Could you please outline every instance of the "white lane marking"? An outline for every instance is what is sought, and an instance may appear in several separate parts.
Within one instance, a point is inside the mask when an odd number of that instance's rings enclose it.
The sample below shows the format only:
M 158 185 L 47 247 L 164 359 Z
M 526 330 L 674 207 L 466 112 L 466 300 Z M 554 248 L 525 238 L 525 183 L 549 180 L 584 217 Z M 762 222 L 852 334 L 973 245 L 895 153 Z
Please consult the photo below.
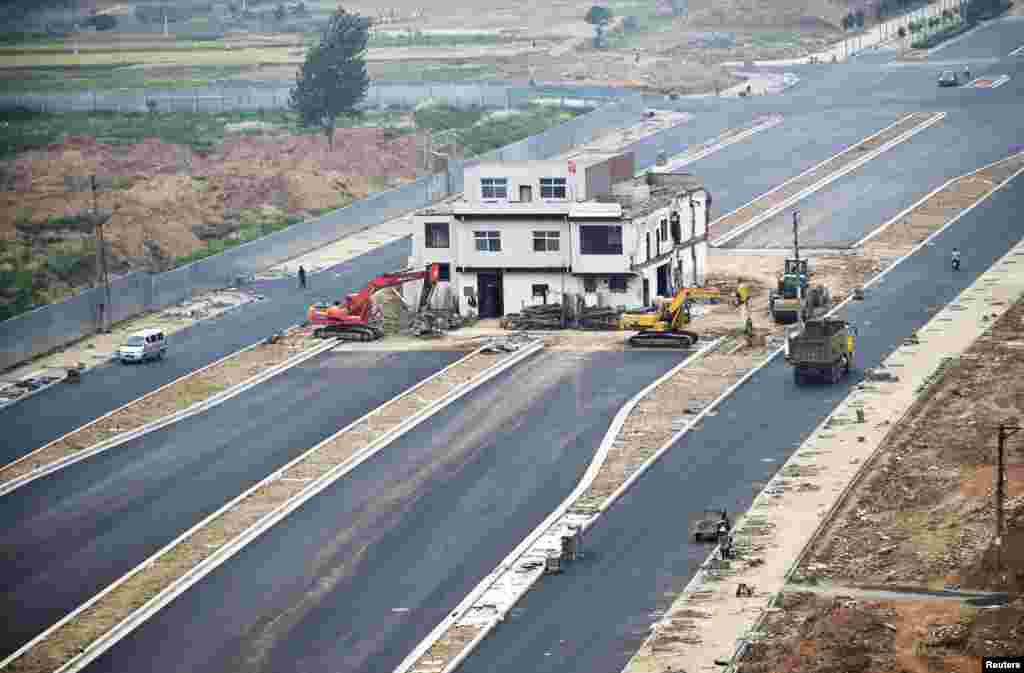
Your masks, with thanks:
M 1007 55 L 1011 56 L 1024 56 L 1024 44 L 1012 51 Z
M 940 112 L 933 115 L 914 127 L 821 179 L 750 219 L 746 223 L 735 228 L 710 242 L 710 247 L 719 247 L 732 240 L 741 236 L 790 207 L 871 161 L 890 149 L 897 146 L 946 117 L 947 112 Z M 757 198 L 762 198 L 780 188 L 776 188 Z M 869 139 L 865 139 L 852 147 L 858 147 Z M 720 220 L 730 216 L 727 214 Z M 854 149 L 850 148 L 844 154 Z M 715 225 L 713 221 L 709 227 Z

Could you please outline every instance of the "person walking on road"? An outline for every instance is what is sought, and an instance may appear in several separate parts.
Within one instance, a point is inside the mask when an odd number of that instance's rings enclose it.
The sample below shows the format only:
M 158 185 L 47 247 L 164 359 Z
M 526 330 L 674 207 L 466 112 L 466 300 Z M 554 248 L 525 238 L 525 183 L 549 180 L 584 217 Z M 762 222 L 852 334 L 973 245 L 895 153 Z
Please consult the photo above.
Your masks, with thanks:
M 960 252 L 957 248 L 953 248 L 952 255 L 952 269 L 957 272 L 960 268 Z
M 303 266 L 301 264 L 298 269 L 298 277 L 300 289 L 307 289 L 307 281 L 306 272 Z

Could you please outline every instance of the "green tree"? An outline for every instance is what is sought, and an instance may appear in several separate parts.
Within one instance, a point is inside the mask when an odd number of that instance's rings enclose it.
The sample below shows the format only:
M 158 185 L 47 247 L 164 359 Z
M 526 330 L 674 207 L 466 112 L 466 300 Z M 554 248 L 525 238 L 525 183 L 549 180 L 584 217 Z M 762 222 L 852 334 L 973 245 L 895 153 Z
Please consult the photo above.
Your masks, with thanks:
M 305 61 L 298 71 L 295 87 L 291 91 L 290 106 L 299 113 L 302 124 L 307 127 L 321 126 L 332 149 L 336 116 L 353 112 L 357 104 L 365 97 L 369 84 L 365 61 L 370 19 L 339 8 L 324 29 L 319 42 L 307 51 Z

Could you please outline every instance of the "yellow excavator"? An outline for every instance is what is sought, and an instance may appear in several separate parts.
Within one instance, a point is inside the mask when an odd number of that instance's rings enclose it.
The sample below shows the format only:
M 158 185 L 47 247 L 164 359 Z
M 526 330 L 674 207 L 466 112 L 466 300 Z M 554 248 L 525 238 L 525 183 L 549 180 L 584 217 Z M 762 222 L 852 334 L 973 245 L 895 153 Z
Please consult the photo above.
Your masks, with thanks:
M 657 313 L 625 314 L 620 318 L 620 328 L 624 330 L 641 330 L 636 334 L 628 339 L 630 346 L 646 346 L 687 348 L 692 346 L 700 339 L 697 333 L 682 329 L 683 326 L 689 324 L 691 320 L 690 304 L 695 296 L 686 288 L 682 288 L 671 301 L 661 300 Z

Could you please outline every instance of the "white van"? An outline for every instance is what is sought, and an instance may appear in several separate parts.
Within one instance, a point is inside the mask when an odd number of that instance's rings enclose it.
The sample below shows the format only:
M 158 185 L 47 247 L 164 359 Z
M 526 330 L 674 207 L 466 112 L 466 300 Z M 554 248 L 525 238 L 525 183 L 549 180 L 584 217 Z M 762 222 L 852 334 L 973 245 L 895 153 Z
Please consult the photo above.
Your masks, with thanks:
M 152 359 L 162 359 L 166 351 L 166 338 L 162 331 L 155 329 L 147 329 L 130 335 L 122 346 L 118 350 L 118 357 L 122 363 L 137 362 Z

